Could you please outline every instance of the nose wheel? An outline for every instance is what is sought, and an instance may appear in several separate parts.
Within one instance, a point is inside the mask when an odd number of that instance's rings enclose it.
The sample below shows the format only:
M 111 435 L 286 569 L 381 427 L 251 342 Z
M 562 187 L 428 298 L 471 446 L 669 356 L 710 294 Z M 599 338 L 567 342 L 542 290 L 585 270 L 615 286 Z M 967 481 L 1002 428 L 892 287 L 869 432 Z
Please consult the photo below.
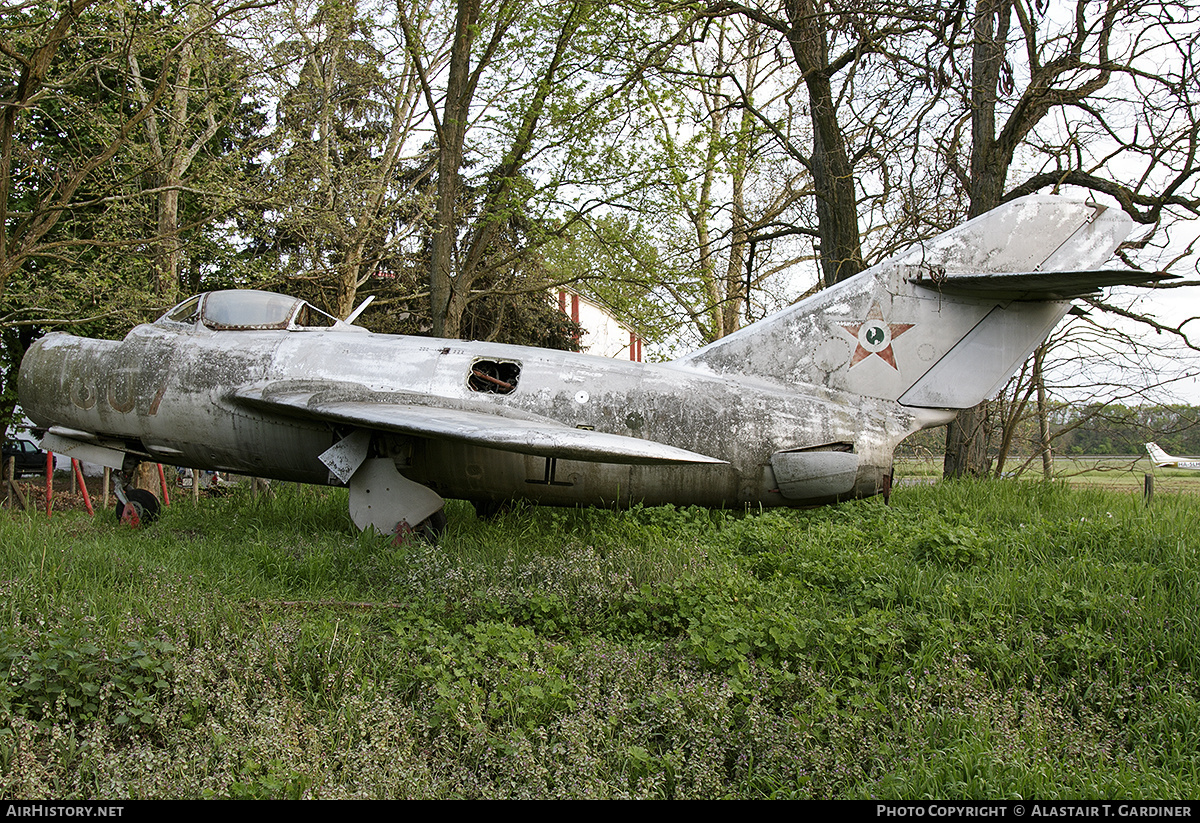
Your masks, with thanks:
M 115 511 L 118 521 L 134 528 L 151 524 L 157 519 L 160 509 L 160 502 L 154 494 L 143 489 L 133 488 L 125 489 L 119 472 L 114 474 L 117 480 L 115 487 L 115 492 L 118 499 L 116 504 Z

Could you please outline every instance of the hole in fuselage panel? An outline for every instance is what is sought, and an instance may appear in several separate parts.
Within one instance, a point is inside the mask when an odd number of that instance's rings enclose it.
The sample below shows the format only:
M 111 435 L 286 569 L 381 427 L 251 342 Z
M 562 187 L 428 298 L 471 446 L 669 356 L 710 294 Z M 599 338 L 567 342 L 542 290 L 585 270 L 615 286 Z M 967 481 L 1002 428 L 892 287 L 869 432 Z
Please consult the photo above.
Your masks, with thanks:
M 472 363 L 467 381 L 470 389 L 477 392 L 508 394 L 515 390 L 519 379 L 521 367 L 519 363 L 509 361 L 477 360 Z

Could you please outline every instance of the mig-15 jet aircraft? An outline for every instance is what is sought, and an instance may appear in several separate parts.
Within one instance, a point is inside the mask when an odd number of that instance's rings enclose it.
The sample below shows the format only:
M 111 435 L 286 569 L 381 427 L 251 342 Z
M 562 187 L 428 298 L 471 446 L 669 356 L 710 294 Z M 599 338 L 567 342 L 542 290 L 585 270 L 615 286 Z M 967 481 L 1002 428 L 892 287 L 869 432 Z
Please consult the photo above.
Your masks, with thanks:
M 516 498 L 557 505 L 695 504 L 713 507 L 801 507 L 878 494 L 890 483 L 894 448 L 910 433 L 949 422 L 957 412 L 993 395 L 1070 309 L 1072 298 L 1110 285 L 1148 283 L 1168 275 L 1100 270 L 1132 227 L 1131 219 L 1116 209 L 1046 195 L 1017 199 L 677 360 L 654 365 L 511 345 L 376 334 L 324 314 L 297 298 L 258 291 L 216 291 L 192 297 L 116 342 L 49 334 L 28 350 L 19 375 L 20 404 L 44 435 L 42 447 L 127 472 L 139 459 L 306 483 L 347 485 L 353 522 L 386 534 L 444 526 L 443 498 L 468 499 L 482 510 Z M 155 508 L 144 492 L 132 497 L 134 507 Z
M 1180 458 L 1168 454 L 1154 442 L 1144 444 L 1153 464 L 1159 468 L 1174 468 L 1190 470 L 1200 470 L 1200 458 Z

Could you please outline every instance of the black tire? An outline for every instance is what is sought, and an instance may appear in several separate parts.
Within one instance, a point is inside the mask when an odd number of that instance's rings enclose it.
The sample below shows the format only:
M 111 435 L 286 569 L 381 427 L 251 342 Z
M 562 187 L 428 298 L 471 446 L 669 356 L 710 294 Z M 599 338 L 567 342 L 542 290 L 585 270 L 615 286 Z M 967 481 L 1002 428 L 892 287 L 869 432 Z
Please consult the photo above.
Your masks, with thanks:
M 444 509 L 440 509 L 421 523 L 420 523 L 415 531 L 432 545 L 436 546 L 440 538 L 444 532 L 448 524 L 448 519 Z
M 477 517 L 481 520 L 492 520 L 512 509 L 513 500 L 494 501 L 492 500 L 474 500 L 472 501 Z
M 155 495 L 148 491 L 140 489 L 134 489 L 125 493 L 130 505 L 136 509 L 140 526 L 150 526 L 159 516 L 160 504 Z M 118 501 L 116 505 L 116 513 L 118 521 L 122 520 L 125 505 Z

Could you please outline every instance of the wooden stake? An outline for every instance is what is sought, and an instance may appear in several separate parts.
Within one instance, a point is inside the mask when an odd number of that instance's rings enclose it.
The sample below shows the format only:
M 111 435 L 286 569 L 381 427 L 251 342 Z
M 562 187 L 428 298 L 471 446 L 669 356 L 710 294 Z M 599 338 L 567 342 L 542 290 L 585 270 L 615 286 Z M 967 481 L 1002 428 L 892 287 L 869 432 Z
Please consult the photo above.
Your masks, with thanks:
M 15 499 L 23 511 L 28 511 L 29 506 L 19 486 L 16 482 L 15 473 L 15 457 L 10 457 L 5 468 L 5 475 L 8 488 L 10 492 L 10 499 Z

